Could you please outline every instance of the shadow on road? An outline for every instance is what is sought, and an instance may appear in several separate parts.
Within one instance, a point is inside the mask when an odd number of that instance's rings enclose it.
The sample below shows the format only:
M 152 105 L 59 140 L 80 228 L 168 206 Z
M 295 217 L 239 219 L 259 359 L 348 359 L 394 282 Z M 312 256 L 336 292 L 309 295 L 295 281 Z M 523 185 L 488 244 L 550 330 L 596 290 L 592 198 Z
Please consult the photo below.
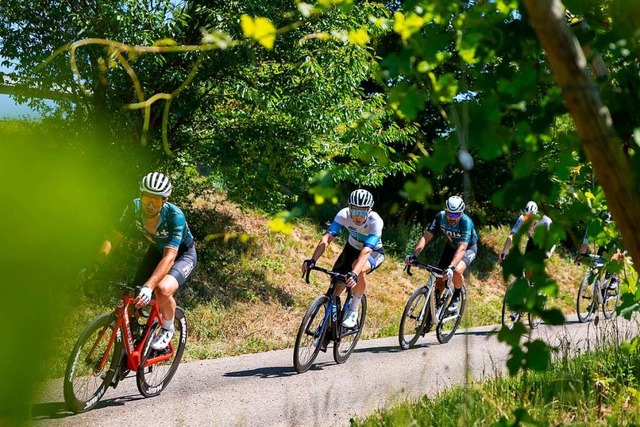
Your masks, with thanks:
M 31 416 L 32 420 L 37 420 L 58 419 L 76 415 L 69 411 L 64 402 L 45 402 L 47 403 L 34 404 L 31 408 Z M 93 410 L 113 406 L 120 406 L 124 405 L 128 402 L 145 398 L 140 395 L 128 395 L 101 401 L 95 406 Z
M 253 376 L 261 378 L 275 378 L 286 377 L 297 374 L 292 366 L 288 366 L 286 367 L 264 367 L 255 369 L 225 373 L 224 376 L 229 377 L 251 377 Z M 312 370 L 317 369 L 317 364 L 310 369 Z
M 396 353 L 402 351 L 399 346 L 400 345 L 396 345 L 392 346 L 371 347 L 365 348 L 356 348 L 353 353 Z
M 460 331 L 455 333 L 454 336 L 461 335 L 485 336 L 497 335 L 500 329 L 500 327 L 489 330 L 485 330 L 467 331 Z

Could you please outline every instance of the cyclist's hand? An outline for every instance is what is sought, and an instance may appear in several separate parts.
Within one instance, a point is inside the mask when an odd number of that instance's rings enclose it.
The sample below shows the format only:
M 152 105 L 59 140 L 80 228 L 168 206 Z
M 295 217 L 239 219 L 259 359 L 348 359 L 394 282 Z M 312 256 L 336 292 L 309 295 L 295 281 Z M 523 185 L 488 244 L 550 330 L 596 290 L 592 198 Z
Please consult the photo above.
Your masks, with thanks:
M 405 261 L 405 265 L 410 265 L 416 261 L 417 261 L 417 257 L 413 254 L 410 254 L 406 256 Z
M 445 278 L 448 279 L 452 279 L 454 274 L 454 268 L 453 266 L 449 266 L 445 271 Z
M 152 293 L 153 295 L 153 290 L 147 286 L 143 286 L 140 291 L 138 295 L 134 300 L 135 306 L 136 308 L 140 308 L 145 306 L 151 301 Z
M 307 270 L 315 266 L 316 262 L 314 259 L 308 259 L 304 261 L 302 265 L 302 271 L 303 275 Z
M 356 286 L 357 282 L 357 279 L 358 275 L 354 272 L 352 271 L 346 274 L 346 286 L 350 288 Z

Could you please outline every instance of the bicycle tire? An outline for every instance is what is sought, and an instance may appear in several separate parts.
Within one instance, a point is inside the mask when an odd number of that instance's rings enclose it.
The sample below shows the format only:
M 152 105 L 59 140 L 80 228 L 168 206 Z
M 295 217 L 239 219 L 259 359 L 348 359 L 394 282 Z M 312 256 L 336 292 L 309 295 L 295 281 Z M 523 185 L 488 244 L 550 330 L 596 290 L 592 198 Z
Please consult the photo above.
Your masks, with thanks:
M 113 333 L 117 318 L 114 313 L 98 315 L 83 331 L 76 342 L 69 358 L 65 372 L 63 389 L 65 402 L 68 409 L 75 413 L 85 412 L 93 408 L 104 395 L 111 383 L 119 365 L 121 353 L 123 348 L 122 335 L 119 330 L 116 334 L 116 338 L 109 349 L 109 343 Z M 97 371 L 107 349 L 109 353 L 103 366 Z
M 616 312 L 616 308 L 619 302 L 620 295 L 620 291 L 619 280 L 615 283 L 615 289 L 609 289 L 610 283 L 612 278 L 609 278 L 603 286 L 604 289 L 601 290 L 603 297 L 602 307 L 603 315 L 606 319 L 611 319 L 615 316 Z
M 157 324 L 151 325 L 152 333 L 149 333 L 143 347 L 143 353 L 141 359 L 140 364 L 136 373 L 137 387 L 141 394 L 146 397 L 151 397 L 159 395 L 167 386 L 176 372 L 182 357 L 186 344 L 188 333 L 188 326 L 186 316 L 181 307 L 176 307 L 174 319 L 174 335 L 171 341 L 173 348 L 172 357 L 167 360 L 151 364 L 146 366 L 148 361 L 153 358 L 170 353 L 170 345 L 163 350 L 155 350 L 150 347 L 152 340 L 159 325 Z
M 333 350 L 333 356 L 336 363 L 341 364 L 346 362 L 352 353 L 359 339 L 363 329 L 366 317 L 367 307 L 367 301 L 366 296 L 363 293 L 358 312 L 358 319 L 355 330 L 342 327 L 342 318 L 338 326 L 340 332 L 340 336 L 334 345 Z M 343 315 L 346 314 L 346 310 L 343 310 Z
M 597 308 L 597 303 L 595 291 L 597 279 L 593 274 L 593 271 L 589 271 L 585 275 L 580 284 L 576 300 L 576 309 L 579 322 L 583 323 L 590 320 Z
M 293 362 L 296 372 L 301 373 L 306 372 L 312 365 L 319 352 L 328 329 L 324 322 L 325 317 L 330 304 L 330 299 L 325 294 L 316 298 L 307 309 L 304 315 L 297 333 L 294 349 L 294 353 Z
M 521 314 L 520 312 L 514 312 L 510 311 L 507 302 L 507 295 L 509 291 L 515 282 L 515 280 L 508 285 L 503 298 L 502 307 L 502 315 L 501 320 L 502 326 L 510 330 L 514 328 L 512 327 L 520 320 Z
M 461 321 L 464 311 L 466 303 L 466 288 L 463 286 L 460 291 L 459 309 L 455 319 L 446 320 L 453 316 L 447 314 L 449 314 L 448 308 L 452 302 L 450 297 L 440 312 L 439 321 L 436 330 L 436 336 L 440 344 L 445 344 L 450 340 L 455 333 Z M 451 329 L 445 329 L 452 321 Z
M 405 350 L 413 347 L 422 334 L 426 326 L 426 317 L 428 316 L 429 308 L 423 309 L 424 306 L 428 304 L 428 289 L 424 285 L 415 290 L 406 303 L 401 319 L 398 336 L 400 348 Z M 411 339 L 407 339 L 410 335 Z
M 541 323 L 542 320 L 540 316 L 536 315 L 535 313 L 529 312 L 528 315 L 528 319 L 529 325 L 532 330 L 537 329 Z M 546 295 L 539 294 L 537 298 L 543 298 L 542 306 L 542 310 L 546 309 L 547 302 Z

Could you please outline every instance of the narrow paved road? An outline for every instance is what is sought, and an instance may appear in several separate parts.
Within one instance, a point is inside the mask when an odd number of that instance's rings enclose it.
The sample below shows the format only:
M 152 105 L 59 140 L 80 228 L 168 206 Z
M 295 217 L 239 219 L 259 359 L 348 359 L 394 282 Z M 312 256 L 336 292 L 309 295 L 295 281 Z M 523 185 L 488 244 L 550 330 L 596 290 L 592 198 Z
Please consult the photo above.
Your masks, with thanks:
M 343 365 L 335 365 L 330 349 L 318 356 L 316 367 L 303 374 L 296 374 L 292 366 L 293 351 L 289 349 L 242 356 L 192 362 L 182 364 L 167 389 L 159 397 L 144 399 L 138 394 L 134 378 L 125 379 L 116 389 L 110 389 L 95 409 L 85 414 L 71 415 L 64 409 L 61 380 L 47 384 L 33 410 L 34 425 L 72 425 L 111 426 L 115 425 L 160 426 L 347 426 L 351 417 L 368 415 L 377 409 L 408 398 L 417 398 L 425 394 L 430 395 L 452 385 L 463 384 L 466 365 L 475 380 L 503 372 L 509 349 L 496 338 L 497 325 L 460 331 L 445 345 L 438 344 L 433 331 L 420 340 L 416 349 L 400 351 L 395 337 L 360 342 L 349 360 Z M 597 328 L 593 323 L 578 324 L 573 316 L 567 325 L 560 327 L 540 327 L 531 338 L 542 337 L 554 346 L 562 345 L 571 352 L 599 345 L 603 336 L 628 336 L 638 331 L 638 321 L 602 321 Z

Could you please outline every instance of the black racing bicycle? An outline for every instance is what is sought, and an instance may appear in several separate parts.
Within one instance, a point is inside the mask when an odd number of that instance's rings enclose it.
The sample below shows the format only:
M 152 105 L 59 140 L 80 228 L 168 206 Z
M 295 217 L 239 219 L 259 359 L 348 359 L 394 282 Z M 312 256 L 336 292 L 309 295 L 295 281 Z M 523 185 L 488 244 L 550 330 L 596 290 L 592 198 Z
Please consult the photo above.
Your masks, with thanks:
M 515 323 L 519 322 L 522 317 L 525 313 L 520 311 L 516 311 L 510 310 L 510 305 L 522 305 L 525 303 L 524 296 L 519 294 L 514 295 L 512 291 L 515 286 L 523 280 L 526 281 L 527 286 L 532 290 L 532 282 L 523 274 L 521 278 L 514 278 L 507 287 L 503 300 L 502 307 L 502 326 L 512 329 Z M 537 329 L 541 322 L 541 318 L 533 311 L 529 311 L 527 314 L 529 325 L 531 329 Z M 546 294 L 538 293 L 536 299 L 536 304 L 540 304 L 542 310 L 546 310 L 547 300 Z
M 576 301 L 576 308 L 579 321 L 583 323 L 589 321 L 597 310 L 599 305 L 601 305 L 603 314 L 606 319 L 611 319 L 615 314 L 620 296 L 619 278 L 617 274 L 612 274 L 604 268 L 605 262 L 603 258 L 595 254 L 588 254 L 589 258 L 593 259 L 593 263 L 581 281 Z
M 441 344 L 448 342 L 455 333 L 460 323 L 466 303 L 466 288 L 462 286 L 458 308 L 454 310 L 450 309 L 454 290 L 450 280 L 445 280 L 444 289 L 439 296 L 435 288 L 435 280 L 444 276 L 444 270 L 434 266 L 415 261 L 406 267 L 407 274 L 411 276 L 411 265 L 426 270 L 430 273 L 426 283 L 415 290 L 407 302 L 401 319 L 399 331 L 399 343 L 402 350 L 412 348 L 419 338 L 429 332 L 435 324 L 436 330 L 436 337 Z
M 344 306 L 341 307 L 340 296 L 334 295 L 334 291 L 338 283 L 346 283 L 347 275 L 319 267 L 313 266 L 306 271 L 305 279 L 308 284 L 311 270 L 321 271 L 331 277 L 329 288 L 325 293 L 314 300 L 306 311 L 304 315 L 298 331 L 295 344 L 293 361 L 295 369 L 299 373 L 307 371 L 312 365 L 320 351 L 326 352 L 328 345 L 333 341 L 333 356 L 336 363 L 340 364 L 347 361 L 354 349 L 359 339 L 365 322 L 367 306 L 366 297 L 363 293 L 360 303 L 356 325 L 352 329 L 342 326 L 343 317 L 347 314 L 343 307 L 348 307 L 352 296 L 351 288 L 347 288 L 347 294 Z

